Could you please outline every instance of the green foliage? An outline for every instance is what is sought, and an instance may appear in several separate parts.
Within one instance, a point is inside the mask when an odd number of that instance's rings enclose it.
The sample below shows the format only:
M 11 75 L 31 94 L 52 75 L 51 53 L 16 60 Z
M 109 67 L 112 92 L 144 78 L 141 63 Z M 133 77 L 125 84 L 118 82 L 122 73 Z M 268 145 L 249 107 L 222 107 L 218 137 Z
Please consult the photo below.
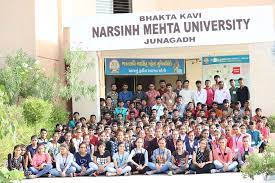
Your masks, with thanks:
M 260 154 L 258 153 L 254 153 L 249 156 L 248 156 L 246 164 L 241 168 L 241 171 L 244 177 L 248 177 L 252 179 L 254 179 L 254 176 L 263 174 L 266 175 L 271 175 L 275 173 L 275 150 L 274 146 L 270 145 L 269 145 L 264 153 Z
M 93 65 L 90 58 L 89 57 L 86 52 L 79 50 L 74 51 L 70 51 L 66 50 L 65 53 L 64 58 L 65 62 L 68 66 L 65 75 L 67 81 L 67 85 L 61 89 L 61 96 L 67 100 L 74 98 L 75 101 L 77 101 L 82 97 L 86 97 L 92 99 L 94 99 L 96 90 L 96 86 L 89 83 L 81 79 L 81 75 L 85 74 L 85 72 L 89 72 Z
M 270 131 L 273 133 L 275 133 L 275 116 L 271 116 L 268 118 L 268 122 L 270 129 Z
M 20 181 L 24 179 L 24 173 L 21 171 L 16 170 L 10 171 L 6 168 L 0 168 L 0 183 L 13 183 L 15 181 Z
M 29 98 L 25 100 L 23 104 L 23 113 L 24 117 L 28 124 L 34 124 L 36 127 L 37 125 L 38 124 L 45 124 L 49 122 L 50 121 L 53 110 L 53 106 L 50 102 L 35 98 Z M 39 127 L 40 129 L 40 126 Z M 36 131 L 37 133 L 37 130 Z
M 19 104 L 20 99 L 29 97 L 30 96 L 40 98 L 46 100 L 52 100 L 54 93 L 54 89 L 56 86 L 56 80 L 52 78 L 48 78 L 40 67 L 37 61 L 32 57 L 28 55 L 21 50 L 20 50 L 14 55 L 8 56 L 6 62 L 6 66 L 0 70 L 0 84 L 4 86 L 6 91 L 9 98 L 9 104 Z
M 68 120 L 68 118 L 69 112 L 64 109 L 64 107 L 58 106 L 55 105 L 52 112 L 50 120 L 52 124 L 58 124 L 56 123 L 65 124 Z

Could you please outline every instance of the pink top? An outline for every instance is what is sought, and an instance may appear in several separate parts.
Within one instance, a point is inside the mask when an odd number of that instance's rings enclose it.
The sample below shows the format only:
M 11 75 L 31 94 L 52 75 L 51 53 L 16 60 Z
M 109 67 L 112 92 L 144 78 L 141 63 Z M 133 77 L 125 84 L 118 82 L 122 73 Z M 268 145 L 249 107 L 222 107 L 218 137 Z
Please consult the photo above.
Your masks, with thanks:
M 233 158 L 231 149 L 227 147 L 226 147 L 225 151 L 223 151 L 219 148 L 216 148 L 213 152 L 214 161 L 215 160 L 217 160 L 222 163 L 231 163 Z
M 49 164 L 53 163 L 52 162 L 50 155 L 48 153 L 40 154 L 36 153 L 33 157 L 32 164 L 32 166 L 37 167 L 44 163 Z
M 205 88 L 207 92 L 207 97 L 206 104 L 208 105 L 212 105 L 214 98 L 214 94 L 215 94 L 213 89 L 210 87 L 209 88 Z
M 150 90 L 146 92 L 147 98 L 148 96 L 148 104 L 147 105 L 152 107 L 153 106 L 156 104 L 156 97 L 161 95 L 160 94 L 157 90 Z
M 268 140 L 269 136 L 269 129 L 266 127 L 261 128 L 263 129 L 257 129 L 260 131 L 264 141 L 266 142 Z

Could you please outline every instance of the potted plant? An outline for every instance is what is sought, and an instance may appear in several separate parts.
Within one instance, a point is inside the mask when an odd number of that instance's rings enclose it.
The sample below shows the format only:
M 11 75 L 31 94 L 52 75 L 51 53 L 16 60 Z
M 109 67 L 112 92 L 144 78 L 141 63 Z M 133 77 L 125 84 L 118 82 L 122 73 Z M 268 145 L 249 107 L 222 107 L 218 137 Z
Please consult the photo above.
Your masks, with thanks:
M 248 177 L 252 179 L 257 175 L 263 175 L 265 180 L 268 181 L 274 181 L 275 179 L 275 148 L 271 143 L 268 147 L 267 145 L 266 151 L 263 153 L 254 153 L 249 156 L 248 156 L 247 160 L 245 164 L 241 169 L 241 171 L 244 177 Z

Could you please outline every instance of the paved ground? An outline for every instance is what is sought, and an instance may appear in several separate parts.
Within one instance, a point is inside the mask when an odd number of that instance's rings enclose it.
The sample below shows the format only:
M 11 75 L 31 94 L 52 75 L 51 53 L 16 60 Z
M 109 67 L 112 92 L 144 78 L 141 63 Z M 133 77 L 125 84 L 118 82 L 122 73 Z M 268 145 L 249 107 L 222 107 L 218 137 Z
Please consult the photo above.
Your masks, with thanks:
M 240 173 L 220 173 L 218 174 L 185 175 L 177 175 L 173 176 L 161 175 L 153 175 L 151 176 L 139 175 L 123 177 L 103 177 L 105 176 L 99 177 L 88 177 L 66 178 L 44 178 L 28 180 L 24 180 L 23 183 L 79 183 L 86 183 L 90 182 L 101 183 L 109 183 L 107 182 L 116 183 L 148 183 L 146 182 L 155 183 L 176 183 L 176 181 L 179 183 L 187 182 L 198 183 L 198 182 L 205 183 L 217 183 L 215 182 L 222 183 L 263 183 L 265 182 L 262 176 L 258 176 L 253 180 L 248 179 L 244 179 Z M 270 181 L 267 183 L 275 183 L 275 181 Z

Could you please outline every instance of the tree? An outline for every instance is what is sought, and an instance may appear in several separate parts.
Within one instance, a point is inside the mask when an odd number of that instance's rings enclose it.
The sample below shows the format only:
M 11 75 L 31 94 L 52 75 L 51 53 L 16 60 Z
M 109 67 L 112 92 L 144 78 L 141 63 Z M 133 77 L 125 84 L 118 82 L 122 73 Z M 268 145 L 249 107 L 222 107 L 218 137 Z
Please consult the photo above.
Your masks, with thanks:
M 15 104 L 19 105 L 20 99 L 30 97 L 28 96 L 40 98 L 46 100 L 52 100 L 54 97 L 57 84 L 56 79 L 54 78 L 47 77 L 36 60 L 32 57 L 28 55 L 21 49 L 17 51 L 15 55 L 11 55 L 7 57 L 6 64 L 4 68 L 0 70 L 0 84 L 4 86 L 7 94 L 9 98 L 9 104 Z
M 65 73 L 65 77 L 67 82 L 67 85 L 62 88 L 61 91 L 61 96 L 67 100 L 74 98 L 75 101 L 78 101 L 81 97 L 85 97 L 90 99 L 94 99 L 96 90 L 96 85 L 93 85 L 90 83 L 81 79 L 81 75 L 84 74 L 90 70 L 93 66 L 92 60 L 88 55 L 86 52 L 80 50 L 72 51 L 67 50 L 64 55 L 64 59 L 67 66 L 67 69 Z

